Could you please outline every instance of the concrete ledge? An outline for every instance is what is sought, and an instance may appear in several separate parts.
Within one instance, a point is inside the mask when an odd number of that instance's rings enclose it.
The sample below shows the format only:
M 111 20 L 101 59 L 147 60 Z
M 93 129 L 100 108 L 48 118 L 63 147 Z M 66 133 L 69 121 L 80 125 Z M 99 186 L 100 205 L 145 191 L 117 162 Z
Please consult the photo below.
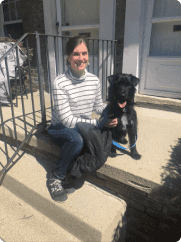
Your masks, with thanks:
M 176 99 L 166 98 L 151 96 L 139 94 L 136 94 L 135 97 L 136 106 L 141 107 L 152 108 L 161 110 L 170 111 L 181 113 L 181 100 Z
M 111 195 L 103 190 L 98 188 L 87 181 L 81 189 L 77 190 L 72 194 L 71 194 L 66 202 L 62 203 L 55 203 L 51 198 L 46 185 L 47 178 L 46 175 L 50 173 L 51 161 L 40 156 L 36 158 L 27 154 L 25 154 L 1 179 L 2 186 L 11 192 L 17 197 L 55 223 L 63 229 L 77 238 L 82 241 L 100 241 L 102 242 L 107 241 L 111 242 L 114 241 L 116 242 L 118 238 L 125 242 L 126 232 L 126 204 L 123 200 Z M 63 241 L 60 237 L 59 241 Z

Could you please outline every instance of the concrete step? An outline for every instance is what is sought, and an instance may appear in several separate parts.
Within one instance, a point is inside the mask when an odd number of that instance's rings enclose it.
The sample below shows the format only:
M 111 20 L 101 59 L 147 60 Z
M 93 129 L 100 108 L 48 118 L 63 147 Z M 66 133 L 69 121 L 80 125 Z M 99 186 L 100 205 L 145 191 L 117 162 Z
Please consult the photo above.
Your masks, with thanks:
M 60 240 L 58 241 L 74 241 L 79 242 L 77 241 L 81 241 L 64 229 L 35 209 L 27 203 L 6 189 L 2 185 L 0 188 L 1 197 L 0 198 L 0 212 L 1 236 L 2 240 L 7 242 L 10 241 L 26 242 L 27 241 L 57 241 L 58 237 Z
M 2 240 L 7 241 L 14 241 L 12 236 L 18 237 L 17 241 L 92 241 L 121 241 L 125 242 L 126 232 L 126 203 L 122 200 L 95 186 L 86 181 L 83 186 L 72 194 L 68 195 L 68 200 L 62 203 L 57 203 L 53 201 L 50 195 L 46 184 L 47 180 L 47 175 L 51 172 L 52 162 L 40 156 L 34 157 L 25 153 L 14 164 L 5 175 L 1 177 L 1 197 L 0 201 L 3 205 L 0 211 L 0 220 L 4 228 L 1 234 Z

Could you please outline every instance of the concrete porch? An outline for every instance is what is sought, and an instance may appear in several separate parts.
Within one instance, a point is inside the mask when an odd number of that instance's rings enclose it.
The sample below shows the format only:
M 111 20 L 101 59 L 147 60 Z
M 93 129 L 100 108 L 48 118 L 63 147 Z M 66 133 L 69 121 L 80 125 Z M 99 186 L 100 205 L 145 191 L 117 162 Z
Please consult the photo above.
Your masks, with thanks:
M 1 187 L 2 197 L 13 197 L 13 201 L 22 202 L 29 212 L 32 208 L 41 216 L 45 216 L 48 222 L 53 223 L 62 228 L 61 236 L 68 231 L 69 235 L 65 236 L 70 241 L 86 241 L 83 236 L 94 236 L 100 240 L 105 236 L 108 237 L 106 228 L 110 228 L 109 231 L 115 231 L 118 225 L 118 221 L 122 221 L 118 230 L 123 237 L 121 241 L 125 241 L 125 228 L 127 223 L 128 232 L 130 237 L 126 239 L 130 242 L 132 237 L 135 236 L 141 241 L 156 241 L 157 236 L 170 230 L 176 226 L 180 218 L 180 207 L 181 201 L 180 188 L 180 173 L 181 139 L 180 135 L 181 125 L 181 115 L 179 111 L 181 107 L 181 101 L 172 99 L 148 97 L 146 96 L 136 95 L 136 108 L 138 119 L 138 135 L 137 148 L 142 157 L 139 161 L 133 160 L 129 155 L 129 151 L 117 151 L 120 155 L 115 158 L 109 158 L 103 167 L 100 168 L 95 175 L 89 175 L 83 187 L 70 196 L 67 205 L 56 205 L 51 199 L 46 186 L 46 175 L 56 159 L 58 152 L 57 147 L 50 143 L 49 139 L 42 132 L 41 127 L 37 129 L 27 144 L 23 146 L 24 155 L 18 159 L 5 175 L 1 177 Z M 88 227 L 82 222 L 84 218 L 79 215 L 74 216 L 75 221 L 79 221 L 82 233 L 77 234 L 76 230 L 71 223 L 67 222 L 67 227 L 62 227 L 62 219 L 55 216 L 61 208 L 62 213 L 72 219 L 70 211 L 75 215 L 78 208 L 73 206 L 76 199 L 80 204 L 92 201 L 89 207 L 90 211 L 85 211 Z M 10 143 L 14 144 L 13 129 L 10 107 L 3 107 L 3 119 L 8 120 L 6 128 L 6 134 Z M 22 141 L 24 138 L 24 129 L 20 106 L 14 110 L 17 118 L 18 130 L 18 140 Z M 29 99 L 25 99 L 25 104 L 27 116 L 27 126 L 30 131 L 32 123 Z M 34 95 L 36 106 L 36 115 L 40 122 L 39 92 L 35 92 Z M 51 119 L 49 100 L 49 94 L 45 93 L 45 97 L 48 119 Z M 10 230 L 6 229 L 1 238 L 8 242 L 11 235 Z M 100 209 L 95 210 L 98 217 L 90 217 L 89 213 L 98 204 Z M 10 200 L 6 199 L 2 199 L 2 201 L 9 201 L 4 207 L 3 211 L 9 212 Z M 105 227 L 99 226 L 98 222 L 99 218 L 105 221 Z M 19 230 L 17 233 L 23 241 L 31 241 L 21 235 Z M 5 160 L 3 157 L 0 162 L 5 166 Z M 28 219 L 33 213 L 25 214 Z M 110 213 L 112 218 L 115 222 L 110 222 Z M 52 210 L 52 214 L 48 211 L 48 207 Z M 34 232 L 30 232 L 30 237 L 33 236 Z M 13 147 L 9 147 L 11 153 Z M 96 114 L 92 114 L 93 119 Z M 14 214 L 17 209 L 13 209 Z M 44 228 L 48 231 L 44 223 Z M 85 232 L 90 230 L 90 234 Z M 91 200 L 93 195 L 94 201 Z

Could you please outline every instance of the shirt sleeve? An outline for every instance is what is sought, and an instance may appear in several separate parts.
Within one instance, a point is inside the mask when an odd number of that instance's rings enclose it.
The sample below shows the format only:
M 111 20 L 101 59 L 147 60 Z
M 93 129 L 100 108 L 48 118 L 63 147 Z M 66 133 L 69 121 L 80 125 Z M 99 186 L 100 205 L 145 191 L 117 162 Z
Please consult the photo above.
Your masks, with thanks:
M 96 114 L 101 115 L 103 111 L 107 105 L 108 104 L 103 104 L 101 92 L 100 82 L 98 78 L 97 90 L 95 98 L 95 102 L 93 108 L 93 110 Z
M 69 101 L 69 97 L 67 92 L 65 88 L 61 87 L 60 82 L 59 83 L 56 79 L 53 86 L 53 92 L 54 106 L 58 119 L 58 121 L 68 128 L 73 128 L 75 127 L 77 122 L 83 122 L 90 123 L 97 127 L 98 127 L 98 123 L 99 124 L 97 119 L 91 120 L 93 119 L 90 119 L 78 118 L 73 115 L 71 111 Z

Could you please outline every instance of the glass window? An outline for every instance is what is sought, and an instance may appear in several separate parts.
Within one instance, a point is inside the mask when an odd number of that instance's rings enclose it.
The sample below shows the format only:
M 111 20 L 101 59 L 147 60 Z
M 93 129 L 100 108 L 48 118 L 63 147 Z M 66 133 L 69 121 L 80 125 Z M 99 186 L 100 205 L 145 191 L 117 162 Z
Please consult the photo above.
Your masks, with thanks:
M 9 7 L 9 5 L 7 4 L 3 4 L 3 9 L 4 19 L 5 23 L 6 21 L 10 21 Z
M 20 3 L 18 0 L 16 3 L 16 8 L 17 20 L 21 19 L 21 8 Z
M 10 13 L 11 21 L 13 21 L 17 19 L 16 16 L 15 2 L 13 2 L 9 4 L 10 9 Z
M 6 37 L 9 37 L 9 35 L 14 39 L 16 40 L 20 38 L 21 36 L 22 38 L 23 32 L 23 24 L 21 23 L 14 23 L 16 24 L 12 24 L 4 25 L 4 33 Z
M 20 1 L 18 0 L 5 0 L 7 1 L 2 2 L 3 6 L 4 22 L 19 20 L 21 19 L 21 14 Z

